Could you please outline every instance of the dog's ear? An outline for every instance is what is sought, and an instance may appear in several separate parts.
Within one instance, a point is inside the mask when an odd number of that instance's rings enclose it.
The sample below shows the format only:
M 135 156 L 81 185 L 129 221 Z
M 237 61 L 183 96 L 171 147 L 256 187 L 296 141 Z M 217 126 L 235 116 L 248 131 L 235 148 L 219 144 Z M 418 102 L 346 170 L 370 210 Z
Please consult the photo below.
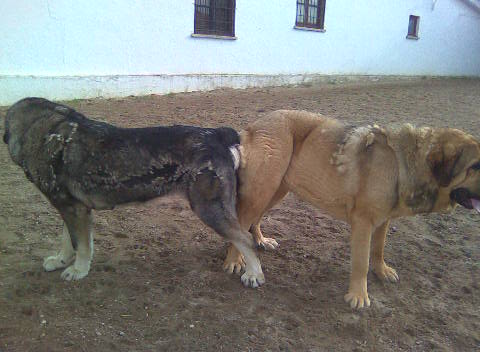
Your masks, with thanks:
M 446 188 L 454 178 L 467 168 L 469 163 L 473 160 L 474 148 L 470 145 L 466 144 L 458 145 L 446 142 L 448 143 L 439 143 L 433 146 L 432 150 L 427 154 L 427 163 L 439 185 Z

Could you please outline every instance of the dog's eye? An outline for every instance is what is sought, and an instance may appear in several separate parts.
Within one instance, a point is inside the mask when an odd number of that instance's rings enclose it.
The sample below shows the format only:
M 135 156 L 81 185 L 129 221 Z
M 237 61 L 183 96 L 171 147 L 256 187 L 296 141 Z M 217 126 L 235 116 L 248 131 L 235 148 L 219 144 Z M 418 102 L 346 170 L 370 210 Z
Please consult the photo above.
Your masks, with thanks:
M 471 169 L 476 170 L 480 170 L 480 162 L 478 162 L 474 164 L 471 166 Z

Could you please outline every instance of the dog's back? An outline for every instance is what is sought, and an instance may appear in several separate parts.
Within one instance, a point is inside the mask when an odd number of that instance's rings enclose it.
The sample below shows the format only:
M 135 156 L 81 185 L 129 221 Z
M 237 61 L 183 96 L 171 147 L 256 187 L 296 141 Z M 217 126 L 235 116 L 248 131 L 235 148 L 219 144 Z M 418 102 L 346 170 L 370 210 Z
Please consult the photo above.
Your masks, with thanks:
M 239 137 L 236 131 L 229 128 L 208 129 L 191 126 L 181 126 L 138 128 L 119 128 L 106 123 L 88 119 L 71 108 L 39 98 L 27 98 L 13 105 L 7 112 L 4 138 L 13 161 L 22 167 L 29 179 L 50 199 L 70 195 L 92 208 L 110 208 L 118 204 L 136 201 L 142 201 L 166 194 L 175 189 L 182 191 L 187 185 L 190 176 L 204 167 L 215 164 L 222 166 L 234 168 L 234 161 L 228 148 L 239 143 Z

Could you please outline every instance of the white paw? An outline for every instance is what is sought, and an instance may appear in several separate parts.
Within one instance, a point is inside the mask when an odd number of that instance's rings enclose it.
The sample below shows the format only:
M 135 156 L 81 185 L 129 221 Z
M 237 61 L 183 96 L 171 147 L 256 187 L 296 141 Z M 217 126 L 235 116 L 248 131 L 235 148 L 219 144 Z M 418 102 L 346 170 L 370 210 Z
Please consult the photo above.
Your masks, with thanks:
M 265 283 L 265 278 L 263 273 L 261 272 L 257 274 L 246 272 L 241 276 L 241 280 L 244 286 L 249 287 L 256 288 L 260 286 Z
M 78 280 L 79 280 L 87 276 L 89 271 L 89 267 L 81 267 L 79 268 L 74 265 L 71 265 L 71 266 L 64 270 L 61 275 L 61 278 L 67 281 Z
M 63 268 L 67 267 L 74 261 L 75 257 L 76 256 L 73 256 L 69 258 L 65 258 L 59 254 L 54 256 L 50 256 L 44 259 L 43 266 L 45 271 L 52 271 Z
M 271 238 L 268 238 L 264 237 L 257 245 L 259 247 L 265 249 L 269 249 L 273 250 L 280 245 L 278 243 L 275 239 Z

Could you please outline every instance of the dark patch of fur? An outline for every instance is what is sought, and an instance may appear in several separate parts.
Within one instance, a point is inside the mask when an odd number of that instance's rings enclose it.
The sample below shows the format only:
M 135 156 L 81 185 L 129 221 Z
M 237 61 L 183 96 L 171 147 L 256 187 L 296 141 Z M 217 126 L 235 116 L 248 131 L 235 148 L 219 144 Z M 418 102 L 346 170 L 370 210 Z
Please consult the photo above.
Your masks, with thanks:
M 460 152 L 455 155 L 453 159 L 445 159 L 445 156 L 442 152 L 442 158 L 433 165 L 432 172 L 435 177 L 438 181 L 441 186 L 445 187 L 449 185 L 454 176 L 454 172 L 455 168 L 461 157 L 462 153 Z
M 153 167 L 147 174 L 138 176 L 134 176 L 129 179 L 122 181 L 123 185 L 127 187 L 133 187 L 139 184 L 146 184 L 150 183 L 159 178 L 163 179 L 167 182 L 171 182 L 174 178 L 176 171 L 179 167 L 177 164 L 169 163 L 162 166 L 161 168 Z

